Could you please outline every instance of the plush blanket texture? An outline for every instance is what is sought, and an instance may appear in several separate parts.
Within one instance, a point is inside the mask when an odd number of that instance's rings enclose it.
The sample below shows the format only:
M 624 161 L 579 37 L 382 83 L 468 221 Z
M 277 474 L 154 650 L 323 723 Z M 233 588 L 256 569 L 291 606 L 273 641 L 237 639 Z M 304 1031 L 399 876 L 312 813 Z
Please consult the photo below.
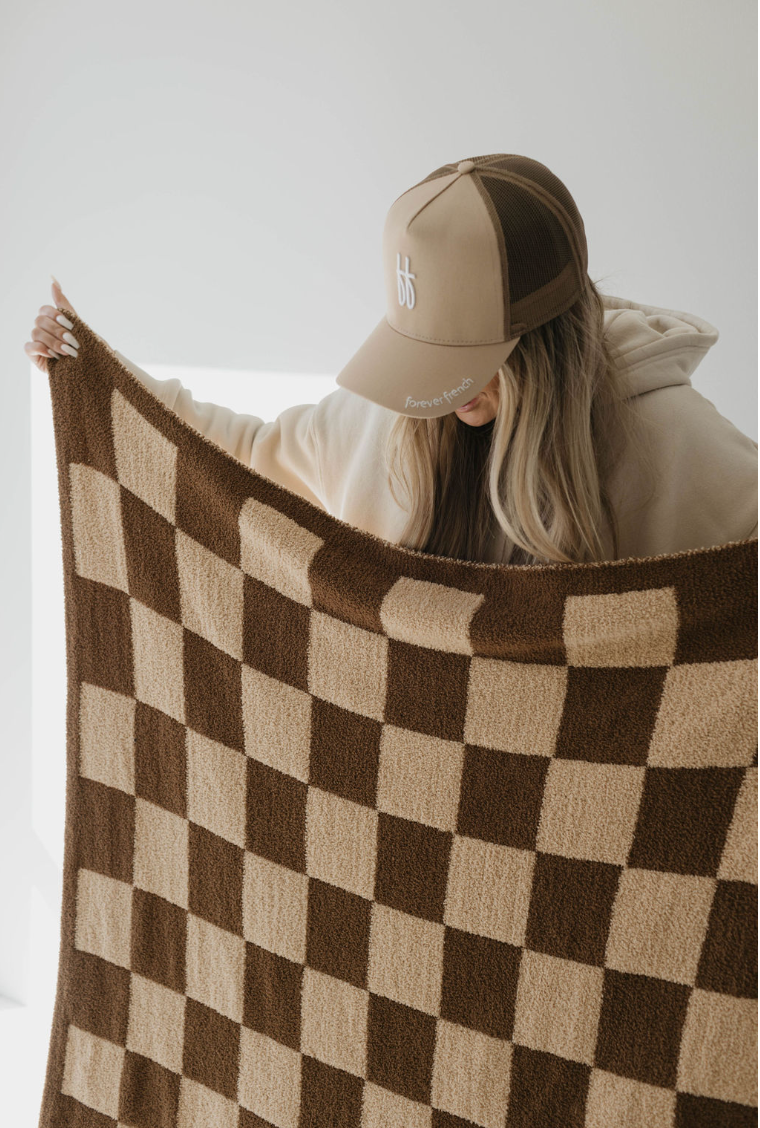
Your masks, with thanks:
M 64 562 L 68 678 L 65 864 L 58 981 L 40 1128 L 683 1128 L 756 1124 L 757 539 L 664 556 L 596 564 L 523 567 L 463 562 L 407 550 L 348 525 L 245 466 L 187 425 L 129 373 L 97 334 L 69 309 L 81 355 L 50 362 Z

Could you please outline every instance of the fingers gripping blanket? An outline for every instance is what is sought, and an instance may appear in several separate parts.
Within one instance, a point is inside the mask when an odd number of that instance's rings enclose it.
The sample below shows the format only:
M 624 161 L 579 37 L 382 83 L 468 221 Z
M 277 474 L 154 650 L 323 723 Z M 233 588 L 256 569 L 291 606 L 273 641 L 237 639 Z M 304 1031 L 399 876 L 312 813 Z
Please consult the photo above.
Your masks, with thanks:
M 141 384 L 82 320 L 69 309 L 81 355 L 50 362 L 64 560 L 68 678 L 66 827 L 59 971 L 40 1128 L 660 1128 L 750 1125 L 756 1114 L 756 539 L 676 554 L 587 565 L 511 566 L 465 562 L 403 549 L 345 523 L 245 466 L 185 423 Z

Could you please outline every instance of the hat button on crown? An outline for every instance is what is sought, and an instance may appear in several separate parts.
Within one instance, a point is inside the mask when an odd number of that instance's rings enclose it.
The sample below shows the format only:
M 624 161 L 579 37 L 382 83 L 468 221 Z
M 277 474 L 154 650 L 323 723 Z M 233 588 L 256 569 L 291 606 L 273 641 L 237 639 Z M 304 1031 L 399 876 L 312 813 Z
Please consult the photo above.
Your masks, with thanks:
M 468 159 L 460 162 L 457 167 L 460 173 L 469 173 L 474 169 L 475 165 L 473 161 Z

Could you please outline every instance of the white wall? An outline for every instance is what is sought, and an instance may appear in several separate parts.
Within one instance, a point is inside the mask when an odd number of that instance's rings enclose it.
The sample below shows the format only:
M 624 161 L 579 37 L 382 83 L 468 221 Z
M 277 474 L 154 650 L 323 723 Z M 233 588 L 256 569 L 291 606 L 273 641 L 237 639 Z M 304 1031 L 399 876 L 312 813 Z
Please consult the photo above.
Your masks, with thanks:
M 540 159 L 564 180 L 585 218 L 592 274 L 606 292 L 700 314 L 720 329 L 721 339 L 695 374 L 694 385 L 743 431 L 757 439 L 756 334 L 756 4 L 750 0 L 470 0 L 388 0 L 384 3 L 135 1 L 128 6 L 73 0 L 64 5 L 30 0 L 4 7 L 0 67 L 1 213 L 5 219 L 0 284 L 0 345 L 4 418 L 0 632 L 0 756 L 0 993 L 26 998 L 25 953 L 7 922 L 28 919 L 30 885 L 49 889 L 56 876 L 49 854 L 30 837 L 33 790 L 30 748 L 31 565 L 31 454 L 29 364 L 22 351 L 40 304 L 50 303 L 49 274 L 54 273 L 79 314 L 112 345 L 141 363 L 320 373 L 334 376 L 385 312 L 379 246 L 386 211 L 397 196 L 441 164 L 481 153 L 510 151 Z M 247 411 L 261 413 L 253 393 Z

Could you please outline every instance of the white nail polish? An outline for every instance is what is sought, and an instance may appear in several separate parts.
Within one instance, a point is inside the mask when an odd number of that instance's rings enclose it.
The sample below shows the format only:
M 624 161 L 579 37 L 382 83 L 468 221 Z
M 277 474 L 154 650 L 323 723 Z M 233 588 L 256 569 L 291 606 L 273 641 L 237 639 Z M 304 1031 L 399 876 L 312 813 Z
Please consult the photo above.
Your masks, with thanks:
M 73 329 L 73 323 L 67 318 L 64 315 L 60 314 L 56 316 L 56 321 L 67 329 Z
M 64 332 L 62 336 L 64 341 L 65 340 L 71 345 L 78 348 L 79 347 L 79 343 L 75 337 L 69 332 Z
M 78 350 L 74 348 L 67 344 L 62 344 L 60 347 L 61 351 L 69 355 L 76 357 L 78 356 Z

